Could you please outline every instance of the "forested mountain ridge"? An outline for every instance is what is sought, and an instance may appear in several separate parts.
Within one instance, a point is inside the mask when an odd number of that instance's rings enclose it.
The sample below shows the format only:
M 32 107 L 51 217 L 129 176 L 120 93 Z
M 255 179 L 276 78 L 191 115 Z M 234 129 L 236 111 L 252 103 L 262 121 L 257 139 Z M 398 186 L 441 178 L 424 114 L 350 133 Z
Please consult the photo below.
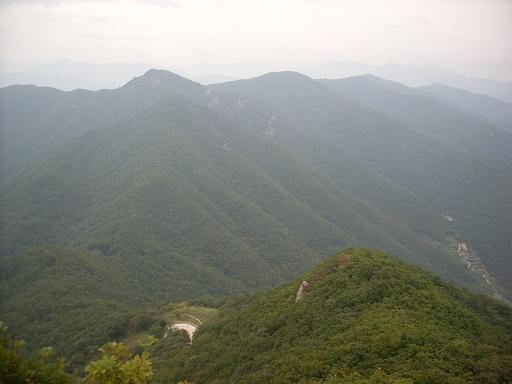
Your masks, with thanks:
M 478 185 L 479 178 L 470 170 L 471 160 L 442 144 L 377 111 L 342 96 L 304 75 L 280 72 L 249 80 L 206 87 L 169 72 L 152 70 L 116 90 L 66 92 L 33 86 L 4 88 L 0 92 L 2 143 L 1 259 L 2 267 L 0 314 L 13 331 L 42 345 L 52 343 L 68 356 L 75 367 L 84 362 L 104 340 L 118 337 L 129 312 L 151 303 L 244 292 L 283 283 L 338 249 L 350 246 L 368 246 L 383 249 L 465 285 L 491 292 L 482 277 L 468 271 L 456 252 L 457 225 L 440 216 L 447 213 L 434 197 L 442 198 L 450 184 L 461 199 L 476 192 L 466 186 Z M 74 343 L 69 345 L 50 331 L 58 324 Z M 93 312 L 99 327 L 85 328 L 83 323 Z M 506 294 L 502 279 L 498 287 Z M 66 300 L 53 300 L 63 294 Z
M 512 313 L 510 307 L 494 300 L 459 289 L 420 269 L 406 264 L 381 252 L 362 249 L 350 249 L 338 254 L 289 284 L 255 295 L 227 299 L 214 316 L 200 326 L 190 347 L 173 339 L 161 339 L 154 347 L 156 381 L 168 383 L 186 379 L 195 383 L 427 383 L 504 383 L 512 380 Z M 297 292 L 301 285 L 307 287 L 299 297 Z
M 512 103 L 496 99 L 489 96 L 474 93 L 460 89 L 447 86 L 443 84 L 433 84 L 419 89 L 438 96 L 457 106 L 465 113 L 477 116 L 492 123 L 494 125 L 506 131 L 512 132 Z
M 493 275 L 501 281 L 504 286 L 511 287 L 509 277 L 512 272 L 511 257 L 511 241 L 512 206 L 510 202 L 510 187 L 512 180 L 512 135 L 508 132 L 491 125 L 492 120 L 485 121 L 482 114 L 476 119 L 470 115 L 465 115 L 454 102 L 425 91 L 429 88 L 416 89 L 372 76 L 360 76 L 352 78 L 333 80 L 324 80 L 320 82 L 340 94 L 377 109 L 381 112 L 393 117 L 417 131 L 436 139 L 459 152 L 465 153 L 466 164 L 459 163 L 452 168 L 449 162 L 443 162 L 447 168 L 459 173 L 459 177 L 447 177 L 437 184 L 441 190 L 434 191 L 420 183 L 408 186 L 421 196 L 435 203 L 456 220 L 460 236 L 471 243 Z M 472 95 L 476 98 L 486 100 L 486 96 Z
M 474 157 L 478 157 L 490 160 L 511 159 L 512 134 L 496 127 L 486 121 L 464 113 L 446 101 L 430 95 L 420 89 L 412 88 L 373 76 L 368 75 L 336 80 L 320 80 L 321 83 L 333 90 L 401 121 L 417 131 L 449 146 L 458 151 L 466 153 Z

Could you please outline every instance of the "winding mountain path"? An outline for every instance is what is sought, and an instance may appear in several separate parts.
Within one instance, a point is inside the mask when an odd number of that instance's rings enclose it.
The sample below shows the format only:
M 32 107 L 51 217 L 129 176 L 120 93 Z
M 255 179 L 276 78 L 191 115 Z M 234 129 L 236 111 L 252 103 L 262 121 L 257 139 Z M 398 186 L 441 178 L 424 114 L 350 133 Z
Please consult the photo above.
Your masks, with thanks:
M 459 255 L 462 259 L 466 265 L 468 269 L 477 274 L 481 276 L 487 284 L 492 288 L 493 296 L 501 300 L 505 300 L 503 296 L 499 293 L 496 287 L 492 282 L 489 274 L 478 255 L 470 251 L 469 247 L 466 242 L 458 241 L 458 245 L 457 250 Z

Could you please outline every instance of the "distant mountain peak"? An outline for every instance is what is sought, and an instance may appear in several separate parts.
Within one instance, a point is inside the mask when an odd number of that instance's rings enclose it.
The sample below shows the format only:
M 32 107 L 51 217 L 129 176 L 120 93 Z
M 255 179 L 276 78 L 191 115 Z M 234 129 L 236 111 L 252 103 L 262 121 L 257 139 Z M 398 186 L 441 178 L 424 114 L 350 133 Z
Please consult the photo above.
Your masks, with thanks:
M 136 77 L 129 81 L 125 86 L 126 87 L 140 86 L 147 87 L 168 86 L 172 86 L 181 88 L 185 86 L 188 87 L 195 86 L 202 87 L 201 85 L 195 82 L 170 71 L 158 69 L 150 69 L 141 76 Z
M 358 78 L 370 80 L 383 80 L 382 78 L 372 74 L 367 73 L 369 74 L 365 74 L 353 76 L 350 77 L 357 78 Z
M 293 71 L 279 71 L 275 72 L 270 72 L 256 78 L 265 79 L 276 79 L 297 80 L 312 80 L 311 78 L 299 72 Z
M 181 78 L 186 79 L 181 76 L 173 72 L 166 70 L 153 68 L 148 70 L 141 76 L 144 77 L 150 77 L 169 78 Z

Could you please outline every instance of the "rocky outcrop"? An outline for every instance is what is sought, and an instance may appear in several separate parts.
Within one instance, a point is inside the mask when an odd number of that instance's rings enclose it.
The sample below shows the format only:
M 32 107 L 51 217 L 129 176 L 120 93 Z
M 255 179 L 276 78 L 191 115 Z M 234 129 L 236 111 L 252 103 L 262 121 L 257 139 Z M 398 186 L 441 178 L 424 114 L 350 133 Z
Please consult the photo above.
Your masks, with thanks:
M 304 292 L 306 292 L 310 290 L 311 288 L 310 284 L 306 281 L 302 281 L 302 282 L 296 293 L 296 297 L 295 301 L 297 302 L 303 298 Z

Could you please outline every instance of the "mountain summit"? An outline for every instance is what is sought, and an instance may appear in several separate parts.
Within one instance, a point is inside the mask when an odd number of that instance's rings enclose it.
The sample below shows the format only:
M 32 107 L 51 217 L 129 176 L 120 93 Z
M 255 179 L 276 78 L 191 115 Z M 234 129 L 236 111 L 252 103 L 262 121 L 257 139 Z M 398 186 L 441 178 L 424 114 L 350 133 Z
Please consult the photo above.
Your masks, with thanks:
M 203 86 L 177 74 L 166 70 L 152 69 L 146 71 L 142 76 L 136 77 L 126 83 L 125 87 L 137 87 L 143 86 L 156 87 L 158 86 L 175 87 L 177 91 L 187 89 L 195 85 L 199 88 L 202 88 Z

